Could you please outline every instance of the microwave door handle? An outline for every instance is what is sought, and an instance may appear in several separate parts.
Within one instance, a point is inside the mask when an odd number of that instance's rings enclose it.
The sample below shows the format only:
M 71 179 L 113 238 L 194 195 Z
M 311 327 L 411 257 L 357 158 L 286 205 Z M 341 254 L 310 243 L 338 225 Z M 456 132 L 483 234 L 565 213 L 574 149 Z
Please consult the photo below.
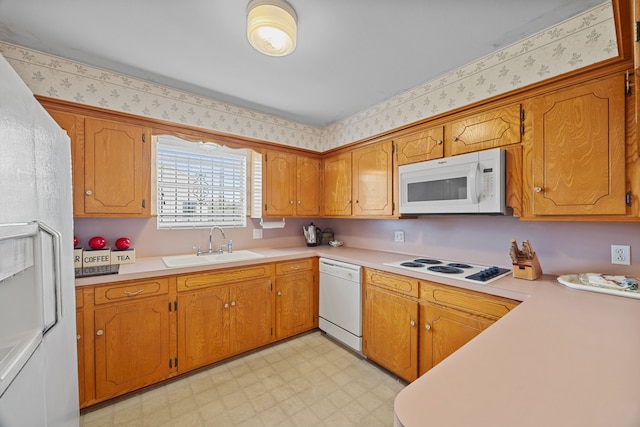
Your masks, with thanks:
M 61 311 L 61 292 L 62 278 L 61 273 L 62 269 L 60 249 L 61 251 L 61 234 L 53 228 L 42 222 L 38 223 L 40 229 L 52 238 L 53 246 L 53 254 L 54 284 L 53 293 L 54 303 L 53 305 L 54 311 L 52 319 L 47 319 L 45 315 L 45 322 L 43 330 L 43 334 L 45 334 L 57 324 Z M 45 301 L 43 302 L 46 315 L 46 307 L 53 301 L 47 299 L 48 292 L 43 289 L 43 294 Z M 45 277 L 42 277 L 42 281 L 43 285 L 46 285 Z
M 477 187 L 479 180 L 479 167 L 478 163 L 473 163 L 470 169 L 467 177 L 468 181 L 469 195 L 472 203 L 477 204 L 478 202 L 478 187 Z

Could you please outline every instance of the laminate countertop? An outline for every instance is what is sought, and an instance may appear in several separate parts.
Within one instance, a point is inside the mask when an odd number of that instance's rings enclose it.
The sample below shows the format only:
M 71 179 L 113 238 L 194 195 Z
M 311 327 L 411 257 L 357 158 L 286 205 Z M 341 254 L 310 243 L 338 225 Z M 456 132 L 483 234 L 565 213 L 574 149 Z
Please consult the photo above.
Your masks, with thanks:
M 459 426 L 564 426 L 595 426 L 640 427 L 640 331 L 640 300 L 567 288 L 556 281 L 556 277 L 546 275 L 534 281 L 505 277 L 488 284 L 474 284 L 383 265 L 387 263 L 406 259 L 408 255 L 344 247 L 334 248 L 321 246 L 313 248 L 251 249 L 266 256 L 255 260 L 186 268 L 165 268 L 161 257 L 140 259 L 134 264 L 121 265 L 119 274 L 76 279 L 76 286 L 89 285 L 187 273 L 315 256 L 322 256 L 416 278 L 520 300 L 521 304 L 493 325 L 401 391 L 395 399 L 395 425 L 407 427 L 430 426 L 454 427 Z

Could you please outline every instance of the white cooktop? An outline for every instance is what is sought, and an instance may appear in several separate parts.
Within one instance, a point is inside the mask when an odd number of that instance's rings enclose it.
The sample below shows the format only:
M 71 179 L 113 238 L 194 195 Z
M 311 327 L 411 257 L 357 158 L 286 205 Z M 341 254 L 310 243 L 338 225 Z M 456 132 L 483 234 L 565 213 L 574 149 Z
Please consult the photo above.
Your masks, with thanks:
M 475 283 L 487 284 L 499 279 L 511 273 L 510 269 L 494 266 L 488 266 L 461 262 L 432 257 L 413 257 L 398 262 L 384 263 L 386 265 L 400 268 L 430 275 L 443 277 Z

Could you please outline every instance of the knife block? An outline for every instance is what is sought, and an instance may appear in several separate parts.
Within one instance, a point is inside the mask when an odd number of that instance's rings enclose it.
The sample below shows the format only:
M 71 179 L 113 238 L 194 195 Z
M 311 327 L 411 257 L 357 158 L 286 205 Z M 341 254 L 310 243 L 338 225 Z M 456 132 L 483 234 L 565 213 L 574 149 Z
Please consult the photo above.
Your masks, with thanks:
M 542 275 L 542 270 L 540 265 L 536 254 L 534 252 L 532 259 L 519 259 L 517 264 L 513 264 L 513 277 L 522 279 L 531 280 L 535 280 Z

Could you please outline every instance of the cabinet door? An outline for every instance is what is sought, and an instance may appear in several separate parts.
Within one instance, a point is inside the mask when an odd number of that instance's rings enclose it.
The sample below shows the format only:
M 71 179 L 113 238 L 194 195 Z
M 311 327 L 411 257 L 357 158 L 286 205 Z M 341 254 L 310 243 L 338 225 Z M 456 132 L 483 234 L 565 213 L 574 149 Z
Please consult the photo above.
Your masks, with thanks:
M 521 142 L 522 128 L 521 104 L 514 104 L 475 115 L 456 121 L 445 126 L 445 133 L 448 139 L 449 149 L 447 155 L 455 155 L 494 148 Z
M 178 358 L 179 362 L 178 369 L 182 372 L 220 360 L 230 355 L 229 323 L 230 316 L 229 291 L 228 286 L 215 286 L 204 290 L 178 294 Z
M 85 342 L 84 335 L 84 314 L 82 310 L 77 310 L 76 313 L 77 348 L 78 377 L 79 389 L 79 403 L 82 408 L 85 401 L 85 359 L 84 346 Z
M 94 310 L 95 330 L 95 354 L 96 396 L 97 400 L 118 395 L 165 379 L 170 373 L 170 344 L 168 298 L 163 298 L 130 303 L 124 303 Z
M 235 284 L 230 286 L 230 337 L 233 354 L 256 348 L 272 341 L 272 288 L 270 278 L 256 281 Z
M 394 139 L 395 144 L 396 142 L 398 152 L 397 159 L 398 165 L 414 163 L 443 157 L 443 138 L 444 134 L 442 125 L 434 128 L 427 129 Z
M 149 206 L 150 184 L 150 147 L 148 130 L 142 127 L 101 120 L 85 118 L 84 174 L 84 214 L 115 214 L 148 216 L 150 212 Z
M 624 75 L 610 77 L 535 98 L 533 102 L 533 115 L 532 188 L 526 189 L 532 197 L 532 210 L 534 215 L 576 215 L 625 214 L 625 118 Z
M 418 303 L 414 300 L 389 293 L 373 287 L 367 287 L 365 294 L 365 299 L 363 323 L 363 352 L 371 359 L 409 382 L 417 379 L 418 367 Z
M 323 213 L 327 216 L 350 216 L 352 213 L 352 182 L 351 153 L 344 154 L 327 158 L 323 160 L 323 178 L 322 191 Z
M 289 217 L 294 215 L 295 209 L 294 201 L 295 197 L 296 167 L 296 155 L 277 151 L 267 151 L 264 157 L 264 209 L 263 214 L 267 217 Z
M 495 321 L 467 313 L 427 303 L 420 303 L 420 310 L 420 357 L 419 374 L 421 375 L 427 371 L 461 347 L 485 329 L 492 325 Z
M 355 202 L 353 207 L 355 215 L 389 216 L 393 214 L 393 148 L 391 140 L 355 150 L 353 154 L 353 195 Z
M 312 329 L 314 325 L 314 273 L 310 271 L 276 278 L 276 339 L 279 339 L 294 335 L 298 333 Z
M 73 114 L 47 110 L 61 128 L 67 132 L 71 142 L 72 169 L 73 203 L 73 211 L 75 215 L 84 213 L 84 160 L 83 162 L 84 153 L 83 149 L 84 145 L 77 135 L 81 134 L 82 118 Z
M 316 217 L 320 215 L 320 160 L 301 156 L 297 156 L 296 175 L 297 173 L 296 186 L 297 201 L 296 204 L 296 216 L 303 217 Z

